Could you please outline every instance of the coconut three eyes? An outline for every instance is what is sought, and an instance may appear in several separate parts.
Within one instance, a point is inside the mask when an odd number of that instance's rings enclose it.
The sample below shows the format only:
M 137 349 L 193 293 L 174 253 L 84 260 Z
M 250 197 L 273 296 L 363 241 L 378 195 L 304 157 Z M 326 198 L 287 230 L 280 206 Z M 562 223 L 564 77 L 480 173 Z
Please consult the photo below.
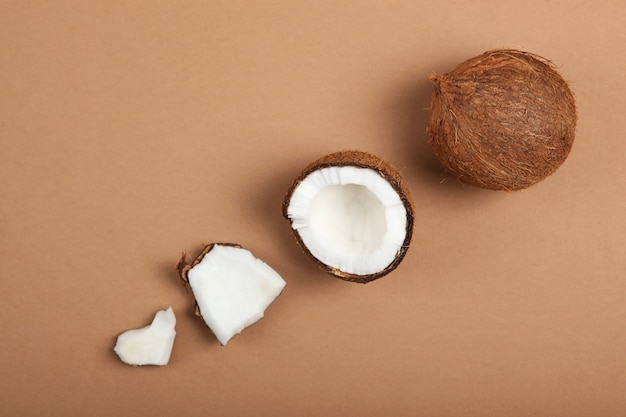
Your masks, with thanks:
M 378 156 L 360 151 L 345 151 L 330 154 L 310 164 L 296 179 L 287 193 L 283 205 L 283 214 L 290 222 L 295 238 L 302 248 L 324 271 L 347 281 L 365 283 L 384 276 L 396 268 L 404 257 L 411 241 L 413 222 L 413 206 L 409 191 L 395 168 Z

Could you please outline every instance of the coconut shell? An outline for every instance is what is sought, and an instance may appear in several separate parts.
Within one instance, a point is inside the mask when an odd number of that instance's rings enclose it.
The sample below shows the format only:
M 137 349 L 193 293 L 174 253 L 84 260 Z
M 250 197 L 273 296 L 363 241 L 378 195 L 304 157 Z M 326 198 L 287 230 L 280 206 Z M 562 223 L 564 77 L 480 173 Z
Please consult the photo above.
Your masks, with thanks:
M 365 275 L 360 275 L 349 273 L 325 264 L 314 256 L 306 246 L 297 230 L 292 228 L 292 232 L 297 242 L 305 254 L 311 258 L 322 270 L 334 276 L 350 282 L 366 283 L 386 275 L 397 268 L 407 253 L 412 237 L 414 214 L 414 205 L 408 187 L 397 170 L 389 163 L 375 154 L 354 150 L 347 150 L 329 154 L 309 164 L 296 178 L 286 193 L 282 206 L 283 216 L 289 220 L 288 209 L 294 191 L 305 178 L 314 171 L 330 167 L 336 167 L 349 166 L 372 169 L 387 181 L 398 194 L 405 208 L 407 215 L 406 233 L 404 241 L 394 260 L 383 270 L 373 274 Z
M 553 173 L 563 164 L 570 152 L 574 140 L 577 117 L 575 101 L 568 85 L 551 62 L 535 54 L 509 49 L 500 49 L 486 52 L 462 63 L 449 73 L 430 75 L 434 85 L 430 108 L 429 136 L 434 152 L 444 168 L 461 182 L 493 190 L 518 190 L 526 188 L 544 179 Z

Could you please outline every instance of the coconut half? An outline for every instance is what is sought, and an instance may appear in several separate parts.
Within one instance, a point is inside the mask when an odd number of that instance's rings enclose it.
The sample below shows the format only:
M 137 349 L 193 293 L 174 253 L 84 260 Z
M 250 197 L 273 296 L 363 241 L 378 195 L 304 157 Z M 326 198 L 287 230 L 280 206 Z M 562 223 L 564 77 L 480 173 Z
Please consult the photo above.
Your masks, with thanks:
M 143 328 L 129 330 L 124 332 L 118 336 L 114 351 L 124 363 L 135 366 L 148 365 L 154 365 L 163 366 L 168 364 L 172 351 L 176 333 L 175 329 L 176 319 L 173 311 L 171 307 L 166 310 L 161 310 L 157 312 L 151 324 Z
M 188 263 L 186 254 L 183 255 L 177 266 L 183 284 L 191 288 L 196 302 L 196 315 L 204 320 L 205 324 L 211 329 L 221 344 L 226 345 L 231 338 L 262 318 L 266 309 L 282 291 L 286 284 L 280 275 L 264 262 L 253 256 L 251 252 L 236 244 L 224 243 L 208 244 L 192 263 Z
M 344 280 L 361 283 L 366 283 L 386 275 L 397 267 L 404 257 L 411 241 L 413 224 L 413 205 L 408 188 L 403 182 L 399 173 L 393 166 L 378 156 L 360 151 L 342 151 L 325 156 L 307 166 L 295 180 L 286 195 L 283 204 L 283 214 L 290 222 L 295 238 L 304 251 L 325 271 Z

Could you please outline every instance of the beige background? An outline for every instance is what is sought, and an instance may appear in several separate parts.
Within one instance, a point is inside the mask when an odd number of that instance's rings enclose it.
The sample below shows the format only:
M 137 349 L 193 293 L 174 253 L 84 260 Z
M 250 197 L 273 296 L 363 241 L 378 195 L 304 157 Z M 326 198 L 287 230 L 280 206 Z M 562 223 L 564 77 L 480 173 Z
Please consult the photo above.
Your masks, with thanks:
M 0 294 L 0 415 L 337 416 L 626 416 L 626 258 L 625 219 L 626 3 L 622 1 L 312 1 L 1 1 L 0 6 Z M 571 156 L 555 175 L 526 191 L 507 194 L 463 186 L 441 173 L 425 137 L 431 71 L 445 72 L 466 58 L 496 47 L 519 48 L 549 57 L 571 83 L 579 109 L 577 136 Z M 366 286 L 344 282 L 323 274 L 298 249 L 280 209 L 284 192 L 300 169 L 325 153 L 350 148 L 378 153 L 402 171 L 416 203 L 415 234 L 408 256 L 395 272 Z M 174 267 L 182 251 L 197 253 L 203 242 L 239 242 L 276 269 L 288 285 L 262 320 L 223 347 L 193 314 L 191 297 L 178 284 Z M 134 368 L 122 364 L 111 350 L 119 332 L 148 324 L 157 310 L 170 305 L 178 316 L 177 337 L 169 366 Z

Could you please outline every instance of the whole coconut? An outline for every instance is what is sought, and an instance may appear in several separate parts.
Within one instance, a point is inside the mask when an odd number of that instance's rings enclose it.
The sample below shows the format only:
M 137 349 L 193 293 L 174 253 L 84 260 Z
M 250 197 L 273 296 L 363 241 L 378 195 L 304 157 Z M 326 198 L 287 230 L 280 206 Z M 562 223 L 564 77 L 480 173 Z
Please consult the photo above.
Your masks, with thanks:
M 462 63 L 449 73 L 430 75 L 434 88 L 430 108 L 429 137 L 434 151 L 444 168 L 461 182 L 496 190 L 520 190 L 537 183 L 556 171 L 566 159 L 572 147 L 577 119 L 575 101 L 566 81 L 560 76 L 552 63 L 535 54 L 509 49 L 500 49 L 486 52 Z

